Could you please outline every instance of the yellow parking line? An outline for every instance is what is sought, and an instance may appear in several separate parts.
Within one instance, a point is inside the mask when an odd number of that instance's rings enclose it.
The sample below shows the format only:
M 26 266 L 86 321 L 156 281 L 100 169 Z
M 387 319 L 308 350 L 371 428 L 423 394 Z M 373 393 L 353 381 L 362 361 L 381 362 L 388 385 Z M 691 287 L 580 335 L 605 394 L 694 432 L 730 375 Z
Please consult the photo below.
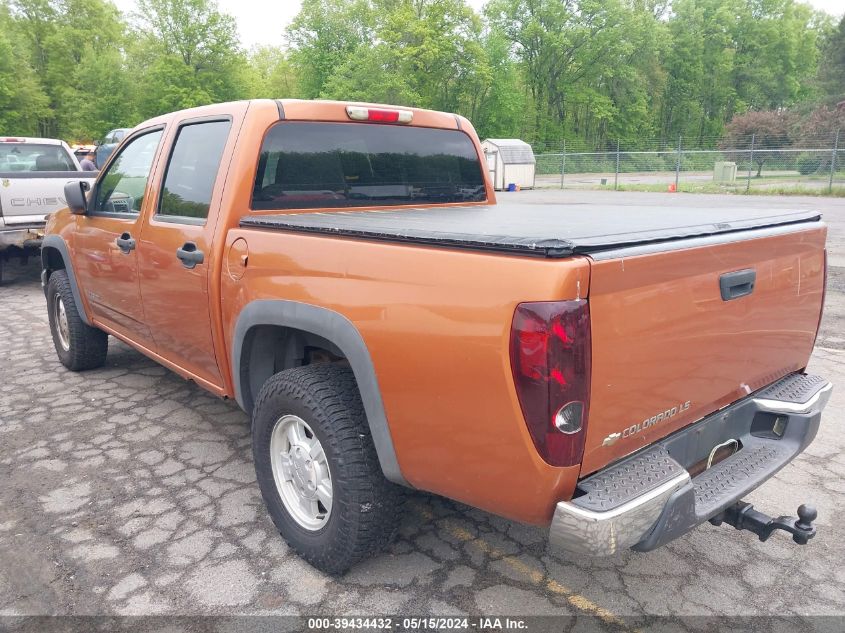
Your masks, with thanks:
M 451 535 L 462 542 L 470 542 L 484 553 L 502 560 L 513 569 L 530 580 L 534 585 L 542 585 L 548 590 L 565 598 L 569 604 L 580 611 L 597 617 L 603 621 L 624 628 L 628 628 L 623 620 L 618 616 L 582 595 L 552 579 L 547 579 L 544 573 L 532 567 L 514 556 L 507 555 L 479 537 L 478 539 L 469 531 L 459 526 L 454 525 L 447 521 L 446 528 Z M 430 510 L 421 507 L 417 510 L 427 521 L 435 517 Z

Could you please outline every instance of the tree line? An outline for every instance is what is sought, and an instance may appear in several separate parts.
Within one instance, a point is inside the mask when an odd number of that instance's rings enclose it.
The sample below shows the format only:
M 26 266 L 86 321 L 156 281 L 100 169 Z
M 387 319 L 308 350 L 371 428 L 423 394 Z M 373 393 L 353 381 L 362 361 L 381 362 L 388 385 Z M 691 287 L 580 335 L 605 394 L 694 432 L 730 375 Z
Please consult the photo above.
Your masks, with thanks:
M 255 97 L 362 100 L 458 112 L 471 119 L 482 136 L 523 138 L 538 144 L 574 138 L 593 147 L 646 138 L 668 142 L 682 136 L 694 142 L 720 136 L 750 112 L 810 119 L 821 110 L 835 114 L 835 104 L 845 99 L 845 22 L 793 0 L 490 0 L 479 13 L 461 0 L 306 0 L 287 30 L 279 33 L 280 45 L 243 49 L 234 19 L 219 10 L 213 0 L 138 0 L 136 12 L 124 16 L 107 0 L 0 0 L 0 133 L 92 140 L 114 127 L 130 127 L 157 114 L 209 103 Z

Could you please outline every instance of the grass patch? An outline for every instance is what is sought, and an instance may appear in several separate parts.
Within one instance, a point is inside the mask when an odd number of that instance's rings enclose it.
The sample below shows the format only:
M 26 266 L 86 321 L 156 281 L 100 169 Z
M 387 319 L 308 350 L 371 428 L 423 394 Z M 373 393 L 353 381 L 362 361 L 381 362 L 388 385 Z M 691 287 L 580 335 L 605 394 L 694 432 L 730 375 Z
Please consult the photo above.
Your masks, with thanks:
M 678 192 L 685 193 L 692 193 L 749 195 L 806 196 L 845 197 L 845 186 L 834 186 L 832 190 L 827 187 L 811 187 L 796 185 L 779 187 L 775 186 L 769 186 L 762 188 L 755 188 L 753 182 L 750 190 L 746 191 L 746 185 L 737 183 L 736 185 L 726 186 L 713 183 L 679 183 Z M 663 192 L 668 192 L 668 184 L 619 184 L 618 191 Z M 582 188 L 603 189 L 608 190 L 613 188 L 612 185 L 598 186 L 592 187 L 578 187 Z
M 768 187 L 764 189 L 756 189 L 752 186 L 751 190 L 747 193 L 758 195 L 762 194 L 766 195 L 799 196 L 845 197 L 845 186 L 835 186 L 831 189 L 825 186 L 821 188 L 813 187 L 796 186 L 778 187 Z M 745 194 L 745 190 L 738 192 Z

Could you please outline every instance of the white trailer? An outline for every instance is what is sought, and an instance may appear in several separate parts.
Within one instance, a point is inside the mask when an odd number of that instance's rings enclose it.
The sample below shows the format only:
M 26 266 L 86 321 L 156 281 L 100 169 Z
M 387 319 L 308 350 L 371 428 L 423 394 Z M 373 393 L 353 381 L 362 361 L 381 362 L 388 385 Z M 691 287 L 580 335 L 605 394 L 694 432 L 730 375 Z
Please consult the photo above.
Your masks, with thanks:
M 535 173 L 536 161 L 531 145 L 519 139 L 485 139 L 481 145 L 486 157 L 491 179 L 496 190 L 505 190 L 512 184 L 522 188 L 533 188 L 535 184 Z

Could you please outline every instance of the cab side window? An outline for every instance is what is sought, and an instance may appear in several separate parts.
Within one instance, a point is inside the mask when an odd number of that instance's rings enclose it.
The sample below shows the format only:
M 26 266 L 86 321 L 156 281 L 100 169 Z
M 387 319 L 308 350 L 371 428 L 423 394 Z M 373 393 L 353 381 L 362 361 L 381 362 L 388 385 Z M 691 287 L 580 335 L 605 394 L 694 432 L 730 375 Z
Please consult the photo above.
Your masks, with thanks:
M 221 120 L 187 124 L 180 128 L 168 163 L 159 204 L 158 215 L 179 221 L 189 218 L 191 223 L 201 223 L 207 218 L 215 182 L 231 126 L 231 120 Z
M 134 138 L 121 151 L 112 162 L 98 184 L 93 212 L 131 214 L 139 213 L 143 203 L 143 198 L 155 153 L 162 135 L 162 130 L 158 129 Z

